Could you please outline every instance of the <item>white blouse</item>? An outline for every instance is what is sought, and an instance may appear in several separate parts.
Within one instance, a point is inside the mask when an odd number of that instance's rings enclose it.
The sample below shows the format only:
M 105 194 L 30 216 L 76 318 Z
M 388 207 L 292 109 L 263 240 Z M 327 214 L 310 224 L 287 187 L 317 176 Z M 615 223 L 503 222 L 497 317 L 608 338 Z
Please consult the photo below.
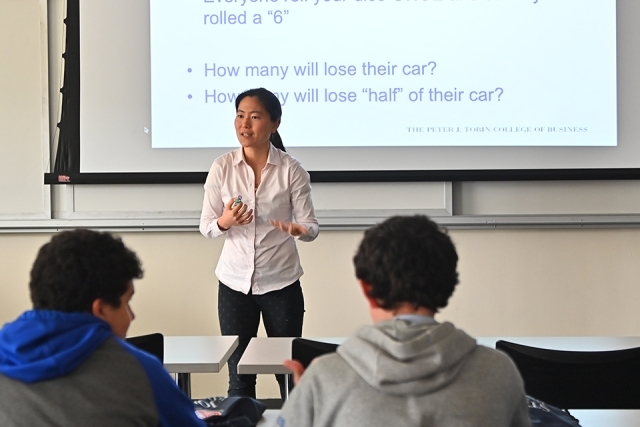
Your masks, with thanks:
M 295 222 L 306 227 L 309 234 L 299 236 L 300 241 L 312 241 L 317 237 L 319 229 L 311 197 L 310 177 L 298 160 L 271 145 L 267 163 L 262 172 L 260 185 L 254 190 L 255 177 L 252 169 L 245 161 L 241 148 L 221 156 L 213 162 L 204 186 L 205 192 L 199 230 L 206 237 L 217 237 L 226 233 L 226 239 L 215 272 L 218 279 L 232 289 L 247 294 L 251 288 L 253 293 L 257 295 L 281 289 L 299 279 L 303 273 L 294 237 L 270 224 L 270 220 Z M 242 202 L 254 211 L 254 219 L 250 224 L 232 227 L 226 231 L 220 231 L 217 222 L 229 200 L 242 195 Z

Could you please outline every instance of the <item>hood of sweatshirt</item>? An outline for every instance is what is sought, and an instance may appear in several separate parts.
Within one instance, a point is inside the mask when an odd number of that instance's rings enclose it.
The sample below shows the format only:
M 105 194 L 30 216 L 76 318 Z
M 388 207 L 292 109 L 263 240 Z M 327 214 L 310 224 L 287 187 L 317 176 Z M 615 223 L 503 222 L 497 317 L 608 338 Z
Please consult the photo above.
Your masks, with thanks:
M 110 326 L 104 321 L 90 314 L 80 313 L 68 313 L 45 310 L 32 310 L 24 313 L 13 322 L 6 324 L 0 331 L 0 373 L 11 378 L 29 383 L 51 379 L 66 375 L 78 367 L 101 345 L 109 338 L 114 336 Z
M 475 339 L 455 327 L 450 323 L 417 323 L 397 318 L 360 328 L 355 335 L 346 340 L 337 350 L 340 355 L 367 383 L 385 393 L 396 395 L 421 395 L 433 392 L 449 384 L 454 380 L 477 345 Z

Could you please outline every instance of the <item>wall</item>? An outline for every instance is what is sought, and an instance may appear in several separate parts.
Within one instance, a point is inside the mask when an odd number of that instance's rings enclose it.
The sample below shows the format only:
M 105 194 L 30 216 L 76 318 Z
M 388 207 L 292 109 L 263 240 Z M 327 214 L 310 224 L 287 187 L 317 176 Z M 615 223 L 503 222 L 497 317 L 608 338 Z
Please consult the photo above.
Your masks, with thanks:
M 47 86 L 48 72 L 47 41 L 46 0 L 1 0 L 0 5 L 0 97 L 0 210 L 0 221 L 7 223 L 17 219 L 41 220 L 50 218 L 50 204 L 49 189 L 43 185 L 43 173 L 49 159 L 48 99 Z

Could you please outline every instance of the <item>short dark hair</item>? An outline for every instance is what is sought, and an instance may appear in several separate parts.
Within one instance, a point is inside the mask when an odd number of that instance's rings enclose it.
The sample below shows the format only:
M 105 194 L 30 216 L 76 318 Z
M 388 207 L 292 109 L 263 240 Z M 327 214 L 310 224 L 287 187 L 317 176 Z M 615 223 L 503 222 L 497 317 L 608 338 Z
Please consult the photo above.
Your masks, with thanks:
M 416 307 L 422 307 L 437 311 L 446 306 L 458 281 L 457 265 L 458 257 L 454 246 L 449 236 L 435 223 L 424 215 L 414 216 L 394 216 L 366 231 L 363 239 L 353 259 L 357 278 L 369 284 L 371 288 L 369 295 L 377 301 L 381 308 L 390 310 L 405 302 L 411 303 Z
M 125 246 L 121 239 L 104 232 L 98 232 L 85 229 L 79 229 L 58 233 L 47 243 L 41 247 L 30 273 L 30 294 L 34 309 L 44 309 L 68 312 L 91 312 L 93 300 L 101 299 L 114 307 L 120 307 L 120 297 L 127 291 L 129 282 L 135 278 L 142 278 L 143 274 L 140 262 L 136 254 Z
M 240 102 L 246 97 L 253 97 L 257 98 L 268 113 L 272 122 L 274 122 L 281 119 L 282 115 L 282 109 L 280 101 L 274 93 L 264 88 L 255 88 L 244 91 L 236 97 L 235 104 L 236 111 L 238 110 Z M 274 146 L 282 151 L 286 151 L 279 133 L 277 130 L 271 135 L 270 140 Z

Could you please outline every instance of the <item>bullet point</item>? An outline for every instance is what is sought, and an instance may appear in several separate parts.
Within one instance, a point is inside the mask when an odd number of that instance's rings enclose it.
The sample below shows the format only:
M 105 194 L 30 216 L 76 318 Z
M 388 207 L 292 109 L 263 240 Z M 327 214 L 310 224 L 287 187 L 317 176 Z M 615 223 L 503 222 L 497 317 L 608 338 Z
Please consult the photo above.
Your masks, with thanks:
M 190 73 L 193 71 L 191 70 L 193 69 L 189 68 L 186 70 Z
M 192 99 L 192 95 L 190 93 L 188 96 L 188 99 Z

